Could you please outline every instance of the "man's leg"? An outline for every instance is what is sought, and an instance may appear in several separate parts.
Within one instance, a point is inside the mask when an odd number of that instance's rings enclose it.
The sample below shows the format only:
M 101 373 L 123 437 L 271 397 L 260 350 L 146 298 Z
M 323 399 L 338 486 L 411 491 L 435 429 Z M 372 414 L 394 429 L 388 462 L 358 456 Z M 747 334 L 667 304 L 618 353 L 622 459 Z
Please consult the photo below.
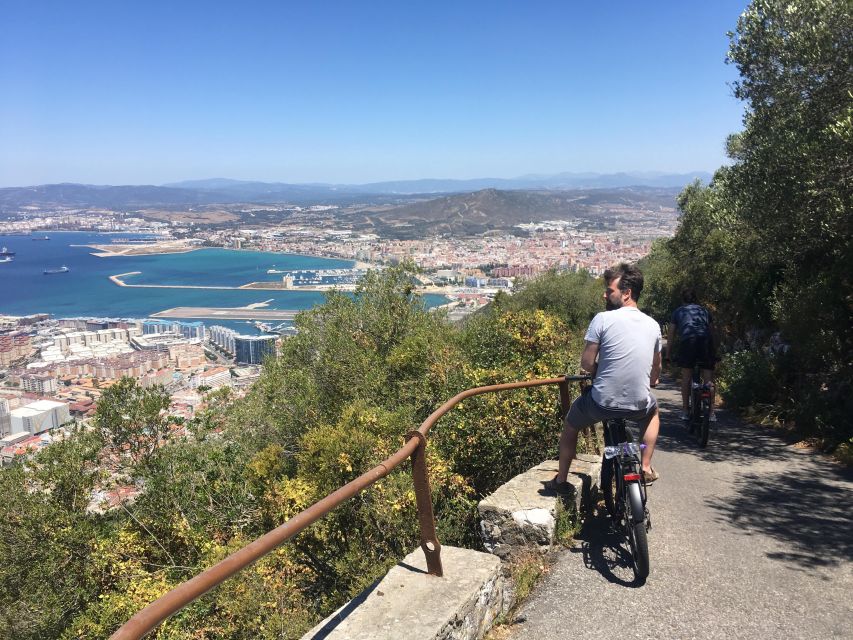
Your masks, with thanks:
M 567 418 L 564 424 L 564 428 L 561 435 L 559 446 L 559 463 L 557 475 L 555 479 L 557 483 L 562 483 L 566 482 L 571 462 L 575 457 L 579 430 L 570 425 Z
M 659 412 L 656 406 L 654 413 L 649 420 L 647 425 L 641 434 L 641 439 L 645 447 L 642 452 L 642 468 L 644 472 L 650 472 L 651 468 L 651 461 L 658 436 L 660 423 Z
M 681 391 L 682 396 L 683 412 L 685 415 L 688 411 L 690 390 L 691 392 L 692 375 L 693 371 L 689 368 L 682 368 Z
M 714 404 L 715 400 L 715 395 L 714 372 L 712 369 L 703 369 L 702 372 L 703 379 L 705 383 L 709 385 L 710 395 L 710 414 L 712 417 L 715 413 L 715 408 Z

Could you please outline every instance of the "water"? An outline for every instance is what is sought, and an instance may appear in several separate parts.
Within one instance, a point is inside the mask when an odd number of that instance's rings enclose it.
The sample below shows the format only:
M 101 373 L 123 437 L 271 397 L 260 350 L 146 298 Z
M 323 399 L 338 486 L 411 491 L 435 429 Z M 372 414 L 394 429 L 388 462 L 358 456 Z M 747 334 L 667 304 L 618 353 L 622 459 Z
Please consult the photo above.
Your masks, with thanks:
M 122 278 L 129 284 L 151 284 L 225 286 L 238 286 L 254 281 L 270 281 L 281 277 L 266 274 L 269 268 L 284 270 L 352 268 L 351 261 L 287 254 L 217 249 L 206 249 L 180 254 L 99 258 L 90 254 L 95 250 L 88 247 L 71 245 L 109 244 L 112 238 L 130 237 L 130 234 L 99 234 L 76 232 L 47 232 L 50 241 L 34 241 L 28 236 L 0 235 L 0 245 L 16 252 L 12 262 L 0 263 L 0 314 L 21 315 L 48 313 L 58 317 L 109 317 L 142 318 L 163 310 L 179 306 L 238 307 L 271 300 L 265 309 L 303 310 L 323 302 L 324 296 L 319 292 L 252 290 L 171 289 L 120 287 L 109 281 L 108 276 L 134 271 L 142 273 Z M 224 324 L 245 333 L 254 333 L 252 326 L 244 321 L 230 322 L 203 320 L 207 325 Z M 71 270 L 67 273 L 44 275 L 43 270 L 64 266 Z M 427 296 L 427 304 L 433 306 L 445 302 L 441 296 Z

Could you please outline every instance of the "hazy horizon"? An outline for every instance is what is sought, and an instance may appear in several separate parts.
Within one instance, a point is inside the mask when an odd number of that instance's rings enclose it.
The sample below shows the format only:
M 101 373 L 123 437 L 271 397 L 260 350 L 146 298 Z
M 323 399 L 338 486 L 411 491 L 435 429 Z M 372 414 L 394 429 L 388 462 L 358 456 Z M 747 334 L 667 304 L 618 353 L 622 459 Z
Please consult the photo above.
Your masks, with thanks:
M 399 182 L 460 182 L 493 180 L 506 181 L 545 179 L 559 176 L 586 177 L 592 178 L 625 175 L 651 179 L 670 176 L 685 176 L 705 174 L 713 174 L 713 171 L 693 171 L 673 172 L 629 170 L 625 171 L 601 172 L 571 172 L 565 171 L 550 173 L 528 173 L 510 176 L 481 175 L 465 178 L 456 178 L 429 176 L 353 183 L 344 183 L 318 180 L 309 182 L 290 182 L 279 180 L 238 179 L 226 176 L 192 177 L 166 181 L 159 183 L 144 182 L 106 183 L 66 181 L 25 184 L 0 184 L 0 188 L 26 188 L 65 184 L 77 184 L 85 186 L 144 186 L 167 187 L 188 183 L 220 181 L 238 183 L 259 183 L 301 185 L 344 186 L 359 186 Z

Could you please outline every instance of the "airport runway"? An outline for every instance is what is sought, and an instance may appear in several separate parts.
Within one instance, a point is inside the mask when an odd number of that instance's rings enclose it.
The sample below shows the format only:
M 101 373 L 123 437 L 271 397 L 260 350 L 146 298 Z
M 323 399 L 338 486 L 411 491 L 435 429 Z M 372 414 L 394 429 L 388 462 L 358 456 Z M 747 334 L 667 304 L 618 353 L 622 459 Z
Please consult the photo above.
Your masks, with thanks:
M 281 310 L 237 308 L 193 307 L 177 307 L 155 313 L 150 317 L 161 318 L 206 319 L 241 320 L 293 320 L 299 311 L 295 310 Z

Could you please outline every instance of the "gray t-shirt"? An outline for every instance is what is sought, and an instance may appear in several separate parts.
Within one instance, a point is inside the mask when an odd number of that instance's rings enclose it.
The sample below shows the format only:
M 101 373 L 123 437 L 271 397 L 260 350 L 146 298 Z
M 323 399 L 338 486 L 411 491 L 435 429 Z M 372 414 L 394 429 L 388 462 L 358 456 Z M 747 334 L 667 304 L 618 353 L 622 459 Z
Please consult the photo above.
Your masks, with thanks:
M 661 333 L 658 323 L 635 307 L 626 307 L 598 313 L 590 324 L 585 337 L 586 341 L 599 344 L 597 373 L 592 386 L 592 398 L 599 406 L 633 410 L 645 409 L 652 401 L 650 394 L 650 375 L 654 354 L 661 351 Z

